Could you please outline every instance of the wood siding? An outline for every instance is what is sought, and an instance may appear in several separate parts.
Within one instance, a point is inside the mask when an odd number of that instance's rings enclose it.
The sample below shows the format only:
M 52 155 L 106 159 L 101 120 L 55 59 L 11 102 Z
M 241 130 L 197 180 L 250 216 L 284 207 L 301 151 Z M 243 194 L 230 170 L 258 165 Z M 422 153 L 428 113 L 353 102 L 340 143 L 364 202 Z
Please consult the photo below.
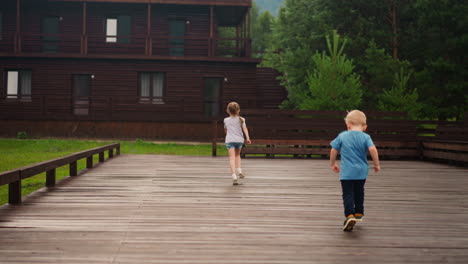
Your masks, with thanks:
M 185 118 L 199 119 L 204 116 L 203 99 L 204 77 L 216 77 L 227 78 L 223 84 L 222 101 L 238 100 L 246 107 L 256 107 L 256 64 L 236 63 L 180 62 L 167 61 L 93 60 L 51 59 L 0 59 L 1 83 L 0 119 L 10 119 L 85 120 L 151 121 L 162 120 L 180 121 Z M 166 86 L 164 104 L 139 104 L 138 72 L 164 72 L 166 76 Z M 5 99 L 6 89 L 5 71 L 9 69 L 27 69 L 32 70 L 32 102 Z M 73 116 L 72 79 L 72 74 L 89 74 L 94 76 L 91 82 L 90 112 L 88 116 Z
M 287 90 L 281 84 L 278 78 L 280 74 L 275 70 L 271 68 L 257 68 L 257 90 L 258 106 L 261 108 L 267 108 L 278 109 L 280 104 L 287 98 Z
M 111 54 L 119 56 L 131 55 L 162 56 L 171 56 L 169 49 L 169 20 L 183 20 L 186 24 L 186 34 L 182 38 L 184 42 L 184 56 L 193 57 L 207 57 L 211 56 L 224 57 L 243 57 L 250 60 L 250 36 L 237 39 L 219 39 L 218 24 L 228 24 L 232 27 L 241 25 L 248 12 L 247 7 L 214 7 L 213 28 L 213 35 L 210 36 L 211 23 L 210 6 L 206 5 L 193 5 L 155 4 L 151 5 L 150 20 L 148 25 L 148 3 L 100 3 L 90 2 L 85 5 L 79 2 L 57 2 L 42 0 L 24 0 L 20 2 L 20 32 L 16 32 L 17 16 L 16 11 L 16 1 L 8 0 L 0 2 L 0 12 L 4 13 L 4 31 L 5 40 L 0 43 L 0 56 L 27 54 L 43 54 L 43 42 L 46 37 L 56 37 L 57 54 L 107 55 Z M 131 33 L 128 43 L 106 43 L 106 18 L 127 15 L 131 17 Z M 59 17 L 58 35 L 46 36 L 42 31 L 42 19 L 49 16 Z M 237 49 L 226 54 L 226 46 Z M 83 20 L 86 16 L 86 30 L 83 29 Z M 14 43 L 19 43 L 20 48 L 16 51 Z

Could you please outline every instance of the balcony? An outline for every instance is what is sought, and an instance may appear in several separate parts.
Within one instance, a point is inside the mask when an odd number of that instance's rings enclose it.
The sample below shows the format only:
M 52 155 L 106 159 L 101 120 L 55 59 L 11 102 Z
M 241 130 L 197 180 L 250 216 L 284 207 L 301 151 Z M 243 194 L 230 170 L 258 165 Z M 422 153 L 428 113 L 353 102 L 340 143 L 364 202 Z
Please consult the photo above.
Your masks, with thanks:
M 61 34 L 57 35 L 45 34 L 22 34 L 18 35 L 12 32 L 5 32 L 3 41 L 0 41 L 0 56 L 20 56 L 49 57 L 90 57 L 94 58 L 98 57 L 109 58 L 136 58 L 187 59 L 239 59 L 246 58 L 250 59 L 251 51 L 251 40 L 246 38 L 215 38 L 152 36 L 118 36 L 126 40 L 125 42 L 106 42 L 106 35 L 69 35 Z

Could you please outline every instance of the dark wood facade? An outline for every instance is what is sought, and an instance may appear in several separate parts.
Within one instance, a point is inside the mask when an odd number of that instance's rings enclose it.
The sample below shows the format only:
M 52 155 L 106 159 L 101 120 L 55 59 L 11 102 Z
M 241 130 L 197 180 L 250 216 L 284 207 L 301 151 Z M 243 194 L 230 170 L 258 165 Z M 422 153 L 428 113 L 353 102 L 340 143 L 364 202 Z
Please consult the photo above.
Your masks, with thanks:
M 206 122 L 224 115 L 224 104 L 230 101 L 238 101 L 243 108 L 273 107 L 281 102 L 284 89 L 275 81 L 276 73 L 266 69 L 257 69 L 258 60 L 250 56 L 250 16 L 251 0 L 196 0 L 85 0 L 5 0 L 0 2 L 0 121 L 28 120 L 32 121 L 143 122 L 171 122 L 175 123 Z M 143 95 L 142 88 L 145 80 L 150 80 L 151 96 Z M 84 94 L 74 88 L 84 83 L 86 87 Z M 23 81 L 28 83 L 27 91 L 20 92 Z M 114 33 L 109 29 L 111 22 L 116 24 Z M 225 31 L 231 32 L 231 37 L 222 36 Z M 27 72 L 26 82 L 21 76 L 23 71 Z M 158 85 L 158 91 L 153 91 L 153 85 Z M 12 135 L 10 130 L 1 135 Z M 264 104 L 264 99 L 272 102 Z

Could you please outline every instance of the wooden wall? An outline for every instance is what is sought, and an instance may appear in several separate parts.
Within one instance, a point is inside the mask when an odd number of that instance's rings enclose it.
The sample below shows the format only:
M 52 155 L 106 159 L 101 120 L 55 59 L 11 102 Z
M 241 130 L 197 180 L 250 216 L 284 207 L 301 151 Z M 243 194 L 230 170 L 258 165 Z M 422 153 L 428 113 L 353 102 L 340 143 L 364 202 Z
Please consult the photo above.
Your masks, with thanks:
M 66 120 L 78 118 L 72 115 L 72 74 L 90 74 L 94 75 L 91 85 L 91 110 L 89 117 L 80 117 L 80 119 L 97 120 L 127 120 L 131 121 L 140 120 L 160 120 L 159 116 L 175 121 L 181 118 L 179 112 L 197 117 L 203 116 L 203 99 L 204 77 L 216 77 L 227 78 L 223 84 L 222 99 L 226 101 L 234 100 L 251 103 L 250 107 L 255 107 L 256 98 L 256 63 L 195 62 L 191 61 L 182 62 L 172 61 L 127 60 L 50 59 L 14 59 L 0 58 L 0 92 L 3 96 L 0 102 L 0 119 L 43 119 Z M 166 72 L 166 93 L 165 104 L 138 104 L 138 72 Z M 14 100 L 5 100 L 6 88 L 5 71 L 9 69 L 32 69 L 32 102 L 21 102 Z
M 281 85 L 279 80 L 277 79 L 280 74 L 275 70 L 271 68 L 257 68 L 257 97 L 262 99 L 258 103 L 260 108 L 264 108 L 278 109 L 280 104 L 287 98 L 287 92 L 286 88 Z
M 87 19 L 86 24 L 88 39 L 88 54 L 135 54 L 144 55 L 147 35 L 147 4 L 99 3 L 87 3 Z M 59 29 L 60 34 L 57 53 L 80 53 L 81 39 L 83 32 L 83 4 L 78 2 L 49 2 L 42 0 L 22 1 L 21 12 L 21 33 L 22 53 L 42 53 L 41 19 L 46 16 L 56 16 L 61 18 Z M 210 10 L 208 6 L 192 6 L 159 4 L 151 6 L 151 31 L 153 55 L 169 56 L 169 21 L 174 19 L 186 21 L 185 56 L 208 56 L 210 27 Z M 110 16 L 117 16 L 119 15 L 129 15 L 132 19 L 132 35 L 130 43 L 106 43 L 105 32 L 105 19 Z M 5 38 L 10 40 L 0 42 L 0 52 L 13 52 L 14 35 L 16 30 L 16 1 L 6 0 L 0 3 L 0 9 L 4 15 L 4 24 Z M 215 16 L 214 39 L 218 36 Z

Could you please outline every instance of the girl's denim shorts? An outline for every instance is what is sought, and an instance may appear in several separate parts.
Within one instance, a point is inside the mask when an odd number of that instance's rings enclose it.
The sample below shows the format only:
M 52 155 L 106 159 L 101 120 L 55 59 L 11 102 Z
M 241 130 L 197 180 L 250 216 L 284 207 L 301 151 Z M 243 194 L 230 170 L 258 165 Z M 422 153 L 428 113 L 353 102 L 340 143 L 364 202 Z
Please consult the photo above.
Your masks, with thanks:
M 242 149 L 243 143 L 239 142 L 229 142 L 227 143 L 226 144 L 226 148 L 229 149 L 234 148 L 238 149 Z

